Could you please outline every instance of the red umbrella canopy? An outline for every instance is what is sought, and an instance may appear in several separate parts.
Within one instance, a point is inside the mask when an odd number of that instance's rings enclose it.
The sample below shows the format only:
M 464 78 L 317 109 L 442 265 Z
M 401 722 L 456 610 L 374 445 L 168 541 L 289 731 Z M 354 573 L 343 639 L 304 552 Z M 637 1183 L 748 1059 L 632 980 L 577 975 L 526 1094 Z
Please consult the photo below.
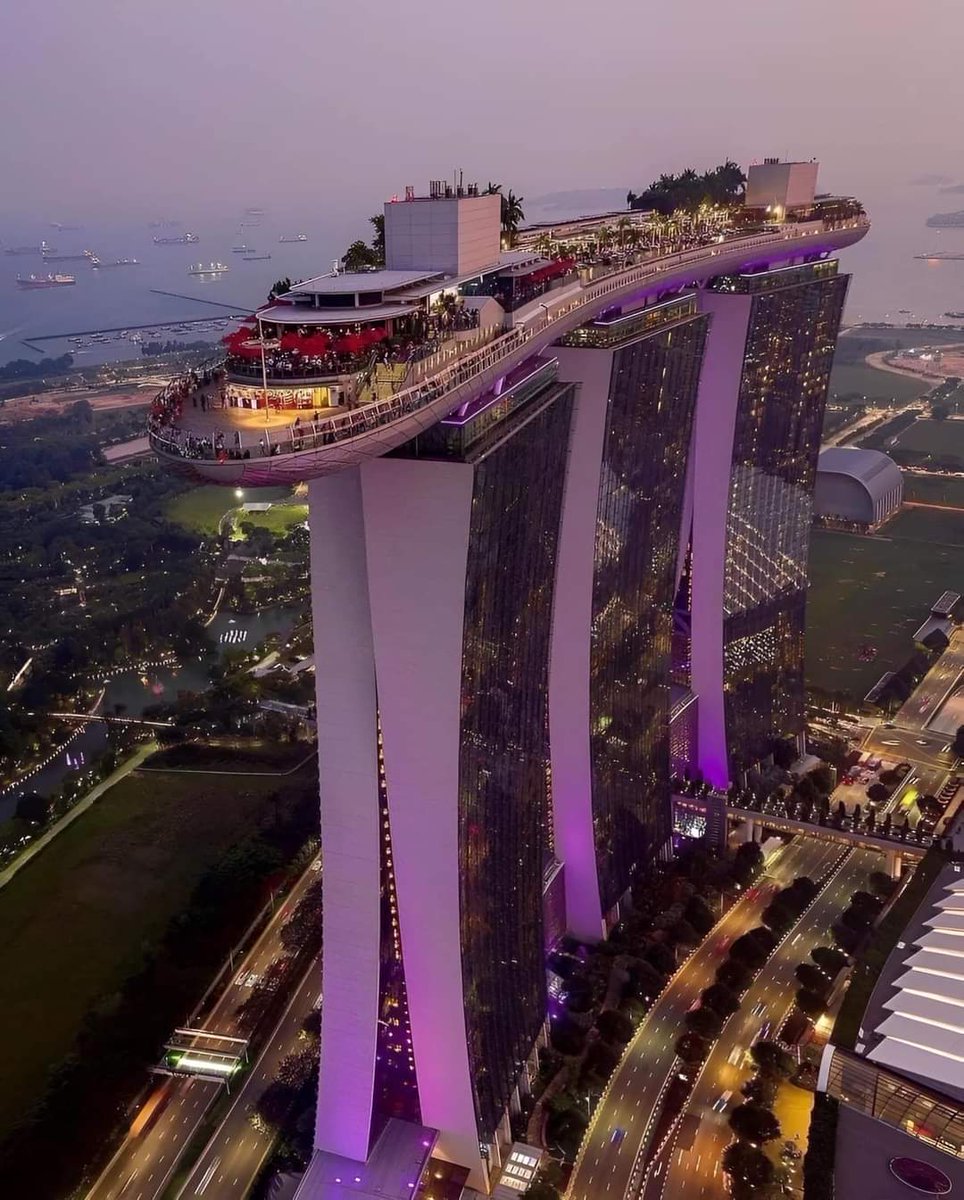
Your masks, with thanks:
M 302 335 L 294 332 L 286 332 L 281 335 L 280 342 L 280 347 L 282 351 L 291 351 L 297 353 L 303 352 L 305 342 L 309 340 Z

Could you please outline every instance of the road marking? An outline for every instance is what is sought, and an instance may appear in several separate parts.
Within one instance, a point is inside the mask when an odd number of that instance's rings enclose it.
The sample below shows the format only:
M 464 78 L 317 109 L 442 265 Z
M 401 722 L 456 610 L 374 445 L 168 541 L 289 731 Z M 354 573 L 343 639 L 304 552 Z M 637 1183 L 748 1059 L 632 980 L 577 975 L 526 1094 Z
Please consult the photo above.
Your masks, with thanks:
M 135 1179 L 137 1175 L 137 1170 L 134 1170 L 131 1174 L 126 1181 L 118 1194 L 118 1196 L 122 1195 L 123 1193 L 131 1183 Z
M 217 1158 L 211 1163 L 195 1190 L 195 1194 L 199 1195 L 203 1193 L 220 1163 L 220 1158 Z

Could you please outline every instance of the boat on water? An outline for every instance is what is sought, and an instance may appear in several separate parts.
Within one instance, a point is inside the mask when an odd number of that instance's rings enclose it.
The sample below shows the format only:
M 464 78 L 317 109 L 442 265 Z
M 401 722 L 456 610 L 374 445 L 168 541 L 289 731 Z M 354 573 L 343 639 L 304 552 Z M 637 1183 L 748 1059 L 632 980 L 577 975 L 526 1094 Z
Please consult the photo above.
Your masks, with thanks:
M 958 253 L 947 251 L 932 252 L 934 253 L 915 255 L 914 258 L 918 260 L 932 260 L 947 261 L 964 260 L 964 253 Z
M 95 256 L 91 250 L 85 250 L 79 253 L 58 253 L 52 250 L 44 250 L 42 256 L 44 262 L 61 262 L 76 261 L 93 260 Z
M 249 254 L 244 256 L 243 261 L 251 262 L 256 261 L 263 261 L 272 259 L 270 254 L 253 255 Z
M 252 252 L 252 248 L 243 243 L 233 246 L 232 247 L 232 253 L 239 254 L 247 254 Z
M 294 235 L 283 235 L 279 237 L 279 242 L 283 244 L 286 243 L 301 243 L 309 241 L 307 235 L 303 233 L 301 233 Z
M 157 245 L 181 245 L 194 244 L 199 241 L 198 235 L 189 232 L 179 236 L 167 237 L 153 236 L 153 242 Z
M 943 315 L 948 318 L 959 320 L 964 320 L 964 312 L 950 311 L 945 311 Z
M 266 214 L 264 209 L 254 207 L 244 209 L 244 215 L 252 217 L 262 217 Z
M 25 289 L 33 289 L 69 286 L 76 284 L 76 277 L 68 274 L 49 274 L 45 276 L 32 275 L 26 276 L 18 275 L 16 281 L 18 286 Z
M 35 255 L 43 253 L 43 246 L 39 245 L 35 246 L 25 246 L 5 248 L 4 253 L 7 255 Z
M 95 254 L 90 260 L 92 268 L 97 269 L 104 269 L 136 265 L 140 265 L 136 258 L 130 258 L 118 259 L 111 261 L 102 261 Z
M 227 272 L 231 269 L 227 265 L 219 262 L 212 262 L 208 264 L 199 263 L 191 266 L 188 273 L 193 276 L 202 275 L 219 275 Z

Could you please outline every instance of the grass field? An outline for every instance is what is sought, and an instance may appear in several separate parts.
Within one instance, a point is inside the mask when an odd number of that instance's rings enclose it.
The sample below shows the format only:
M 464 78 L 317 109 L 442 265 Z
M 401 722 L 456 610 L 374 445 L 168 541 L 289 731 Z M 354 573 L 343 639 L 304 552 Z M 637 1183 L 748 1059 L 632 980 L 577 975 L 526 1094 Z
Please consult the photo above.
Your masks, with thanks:
M 896 539 L 906 539 L 938 546 L 964 547 L 964 513 L 951 510 L 944 512 L 933 509 L 906 509 L 898 514 L 884 529 L 884 536 Z M 962 591 L 962 587 L 954 587 L 953 590 Z
M 277 535 L 287 534 L 291 529 L 307 520 L 308 508 L 306 504 L 286 504 L 274 503 L 271 508 L 265 511 L 238 513 L 238 520 L 267 530 Z
M 0 944 L 4 949 L 4 968 L 0 976 L 0 1023 L 7 1032 L 2 1058 L 3 1086 L 0 1090 L 0 1138 L 44 1090 L 47 1070 L 68 1054 L 88 1011 L 109 1007 L 113 996 L 155 945 L 172 918 L 181 911 L 202 874 L 269 812 L 267 797 L 278 788 L 277 780 L 134 774 L 117 785 L 0 892 Z
M 311 752 L 311 748 L 303 743 L 265 742 L 242 747 L 224 746 L 214 743 L 176 745 L 156 752 L 143 764 L 146 770 L 169 771 L 245 772 L 244 771 L 275 773 L 280 776 L 301 764 Z
M 921 509 L 901 514 L 878 539 L 814 529 L 811 540 L 807 627 L 807 679 L 810 684 L 828 690 L 843 690 L 861 698 L 886 670 L 898 668 L 912 653 L 912 634 L 927 616 L 931 603 L 945 590 L 964 592 L 964 536 L 951 527 L 946 518 L 960 515 Z M 877 654 L 872 662 L 861 662 L 857 653 L 864 643 L 877 647 Z
M 964 462 L 964 420 L 953 420 L 937 421 L 924 419 L 915 421 L 899 436 L 897 444 L 899 448 L 944 458 L 955 457 Z
M 233 488 L 214 485 L 201 485 L 175 497 L 168 506 L 167 515 L 173 521 L 194 532 L 207 535 L 216 533 L 221 519 L 228 510 L 238 507 L 239 501 Z M 248 491 L 244 498 L 268 502 L 285 500 L 291 495 L 288 488 L 266 488 Z
M 922 395 L 931 385 L 915 379 L 861 364 L 838 364 L 833 367 L 830 383 L 830 396 L 840 402 L 840 397 L 849 397 L 854 393 L 853 404 L 863 403 L 864 399 L 880 403 L 898 402 L 903 403 Z
M 903 472 L 905 501 L 919 501 L 925 503 L 945 505 L 964 508 L 964 478 L 947 477 L 935 474 L 924 474 Z

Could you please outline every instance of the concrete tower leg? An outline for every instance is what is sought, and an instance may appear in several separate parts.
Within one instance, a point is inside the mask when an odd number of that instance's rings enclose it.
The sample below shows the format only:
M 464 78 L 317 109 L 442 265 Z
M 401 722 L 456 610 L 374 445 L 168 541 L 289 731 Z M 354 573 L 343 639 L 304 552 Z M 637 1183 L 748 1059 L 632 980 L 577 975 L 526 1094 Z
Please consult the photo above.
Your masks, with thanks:
M 466 1035 L 466 1003 L 463 991 L 460 874 L 460 766 L 463 639 L 467 564 L 473 500 L 473 468 L 469 463 L 387 458 L 374 460 L 361 469 L 380 716 L 400 933 L 422 1123 L 440 1131 L 437 1150 L 445 1158 L 470 1168 L 469 1186 L 487 1191 L 486 1167 L 480 1152 Z
M 724 580 L 727 544 L 727 527 L 734 435 L 751 301 L 750 296 L 722 296 L 704 292 L 703 309 L 712 314 L 703 363 L 695 421 L 692 516 L 692 687 L 698 698 L 697 761 L 705 779 L 718 788 L 730 785 L 724 699 Z
M 580 382 L 574 405 L 558 551 L 549 678 L 549 711 L 555 853 L 565 863 L 567 923 L 575 937 L 595 942 L 605 935 L 596 858 L 590 742 L 590 669 L 594 571 L 600 480 L 613 356 L 602 351 L 558 350 L 562 377 Z
M 365 1160 L 369 1151 L 379 1000 L 380 932 L 380 873 L 376 691 L 360 476 L 357 468 L 311 481 L 308 486 L 311 539 L 310 555 L 314 636 L 324 892 L 323 925 L 324 935 L 320 1083 L 315 1146 L 357 1160 Z

